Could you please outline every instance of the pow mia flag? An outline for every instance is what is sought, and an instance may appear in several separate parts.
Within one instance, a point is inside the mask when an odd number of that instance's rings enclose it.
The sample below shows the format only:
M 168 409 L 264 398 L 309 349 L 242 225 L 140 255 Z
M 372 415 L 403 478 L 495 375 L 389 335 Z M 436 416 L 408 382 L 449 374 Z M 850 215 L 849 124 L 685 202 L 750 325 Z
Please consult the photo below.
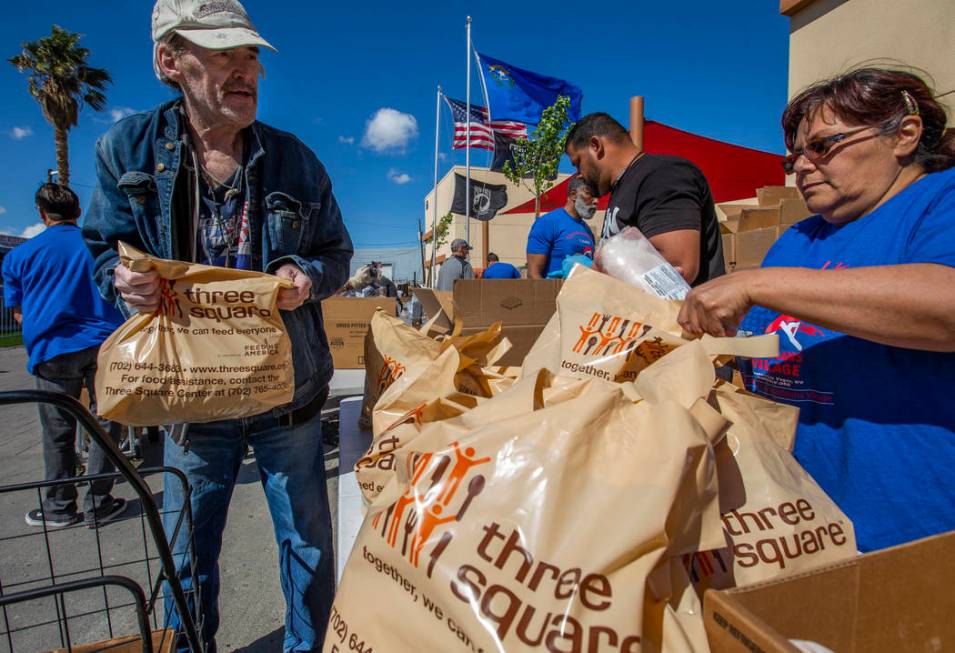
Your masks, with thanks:
M 498 185 L 488 184 L 472 179 L 470 183 L 471 199 L 471 217 L 483 221 L 491 220 L 501 208 L 507 205 L 506 185 Z M 466 214 L 467 203 L 465 199 L 466 187 L 466 178 L 462 175 L 456 173 L 454 197 L 451 208 L 451 212 L 462 215 Z
M 514 165 L 514 158 L 513 145 L 518 139 L 512 137 L 502 133 L 495 131 L 494 136 L 494 154 L 493 161 L 490 167 L 491 171 L 503 171 L 505 163 L 509 161 Z

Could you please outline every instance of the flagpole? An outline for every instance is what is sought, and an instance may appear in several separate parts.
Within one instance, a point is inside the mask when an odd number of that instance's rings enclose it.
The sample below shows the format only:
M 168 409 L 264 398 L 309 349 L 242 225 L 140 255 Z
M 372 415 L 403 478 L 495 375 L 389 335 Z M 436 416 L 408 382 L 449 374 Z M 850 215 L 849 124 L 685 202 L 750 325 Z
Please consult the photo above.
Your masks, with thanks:
M 471 206 L 472 202 L 470 190 L 470 160 L 471 138 L 471 23 L 471 17 L 467 15 L 466 26 L 467 43 L 466 88 L 466 110 L 465 108 L 467 122 L 466 131 L 466 190 L 465 196 L 466 210 L 466 240 L 470 247 L 470 222 Z
M 434 289 L 435 281 L 434 270 L 436 263 L 437 230 L 438 212 L 437 206 L 438 202 L 438 179 L 440 119 L 442 90 L 438 84 L 436 98 L 436 114 L 434 148 L 434 180 L 432 200 L 432 219 L 431 240 L 432 244 L 431 263 L 429 270 L 429 278 L 430 286 Z
M 492 120 L 491 109 L 486 84 L 483 67 L 480 62 L 480 54 L 472 47 L 473 52 L 475 59 L 478 64 L 479 81 L 480 81 L 486 109 L 487 113 L 487 121 L 490 126 Z M 489 265 L 488 256 L 490 251 L 489 238 L 489 221 L 482 221 L 482 256 L 481 267 L 485 268 Z M 495 138 L 495 149 L 497 145 Z
M 479 54 L 473 46 L 472 43 L 472 48 L 475 59 L 478 65 L 479 79 L 481 83 L 482 92 L 485 104 L 487 115 L 487 119 L 488 123 L 492 122 L 493 120 L 489 98 L 484 71 Z

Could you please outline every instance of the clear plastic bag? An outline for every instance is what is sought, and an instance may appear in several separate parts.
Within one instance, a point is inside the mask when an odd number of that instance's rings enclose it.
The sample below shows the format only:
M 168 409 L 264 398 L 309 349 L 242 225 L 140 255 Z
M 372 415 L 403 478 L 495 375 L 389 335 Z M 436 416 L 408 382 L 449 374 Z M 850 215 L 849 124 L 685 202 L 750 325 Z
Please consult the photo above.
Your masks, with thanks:
M 679 272 L 663 258 L 646 237 L 635 227 L 627 227 L 615 236 L 602 240 L 597 249 L 594 264 L 595 269 L 666 299 L 683 300 L 691 288 Z

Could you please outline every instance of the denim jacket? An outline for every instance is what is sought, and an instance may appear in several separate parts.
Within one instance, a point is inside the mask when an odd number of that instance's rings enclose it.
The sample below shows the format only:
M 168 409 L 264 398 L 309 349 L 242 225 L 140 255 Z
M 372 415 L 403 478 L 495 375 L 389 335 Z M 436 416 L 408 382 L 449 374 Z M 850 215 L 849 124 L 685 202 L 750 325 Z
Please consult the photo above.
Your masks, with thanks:
M 337 291 L 347 280 L 353 247 L 331 189 L 330 178 L 312 151 L 294 136 L 256 121 L 250 128 L 249 144 L 250 152 L 245 171 L 250 224 L 252 269 L 271 273 L 285 263 L 296 263 L 312 280 L 311 297 L 295 311 L 281 311 L 292 345 L 296 389 L 291 403 L 276 410 L 279 415 L 307 405 L 328 385 L 334 370 L 324 328 L 320 301 Z M 188 260 L 190 253 L 179 251 L 186 240 L 177 230 L 189 229 L 190 216 L 176 214 L 181 204 L 173 193 L 188 192 L 189 183 L 177 183 L 177 175 L 187 174 L 182 159 L 187 155 L 178 99 L 120 121 L 98 140 L 96 147 L 97 182 L 83 226 L 83 235 L 95 260 L 94 275 L 101 294 L 124 310 L 126 304 L 118 298 L 113 285 L 113 270 L 118 263 L 117 242 L 122 241 L 163 259 Z

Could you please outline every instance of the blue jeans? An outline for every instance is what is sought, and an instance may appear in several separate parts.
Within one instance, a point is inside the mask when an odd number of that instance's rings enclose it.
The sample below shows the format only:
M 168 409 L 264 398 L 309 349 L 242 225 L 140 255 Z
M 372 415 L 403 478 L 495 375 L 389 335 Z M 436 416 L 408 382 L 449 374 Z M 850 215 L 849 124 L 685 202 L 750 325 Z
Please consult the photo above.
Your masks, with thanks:
M 220 584 L 218 561 L 228 508 L 240 466 L 248 445 L 253 449 L 270 511 L 279 552 L 281 584 L 286 603 L 284 652 L 320 651 L 335 591 L 331 524 L 327 492 L 320 415 L 296 426 L 287 426 L 268 413 L 251 418 L 189 425 L 188 451 L 166 436 L 164 464 L 185 472 L 192 490 L 191 501 L 195 535 L 196 572 L 199 578 L 194 580 L 187 549 L 188 537 L 184 527 L 174 545 L 177 571 L 187 593 L 197 579 L 200 585 L 200 598 L 204 619 L 202 635 L 210 652 L 215 652 L 215 636 L 219 623 L 218 599 Z M 171 539 L 184 498 L 179 479 L 167 474 L 164 483 L 163 512 L 167 537 Z M 167 590 L 164 605 L 172 627 L 178 627 L 179 619 Z

